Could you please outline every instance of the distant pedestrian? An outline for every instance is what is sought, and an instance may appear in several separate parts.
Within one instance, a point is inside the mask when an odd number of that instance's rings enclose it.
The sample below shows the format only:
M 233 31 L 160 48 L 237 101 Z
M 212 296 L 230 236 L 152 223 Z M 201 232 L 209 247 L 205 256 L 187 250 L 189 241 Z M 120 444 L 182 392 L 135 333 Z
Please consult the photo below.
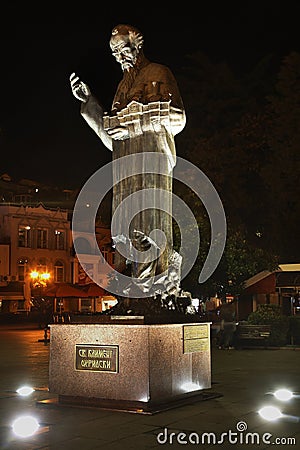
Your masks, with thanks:
M 235 314 L 235 310 L 234 303 L 230 302 L 231 303 L 223 303 L 220 308 L 220 319 L 221 319 L 219 339 L 219 349 L 234 349 L 234 339 L 236 328 Z

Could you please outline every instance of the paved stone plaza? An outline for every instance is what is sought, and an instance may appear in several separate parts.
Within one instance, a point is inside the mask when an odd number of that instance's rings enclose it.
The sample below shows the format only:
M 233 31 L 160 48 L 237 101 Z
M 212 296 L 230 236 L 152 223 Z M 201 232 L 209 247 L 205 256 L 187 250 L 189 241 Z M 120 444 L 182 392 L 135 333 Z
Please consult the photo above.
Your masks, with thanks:
M 300 351 L 288 349 L 269 350 L 265 349 L 224 350 L 212 349 L 212 391 L 221 394 L 218 398 L 188 404 L 151 415 L 86 408 L 42 405 L 36 402 L 55 397 L 47 391 L 48 385 L 49 346 L 40 341 L 45 334 L 35 326 L 24 329 L 12 325 L 8 327 L 1 325 L 0 330 L 0 377 L 1 381 L 0 396 L 1 419 L 0 430 L 1 450 L 28 450 L 47 449 L 60 450 L 121 449 L 182 448 L 190 447 L 204 449 L 221 447 L 225 449 L 267 449 L 271 445 L 277 445 L 277 448 L 300 448 L 300 398 L 294 398 L 289 402 L 280 404 L 269 393 L 280 387 L 290 388 L 294 392 L 300 393 Z M 12 424 L 15 419 L 23 414 L 35 416 L 40 425 L 38 430 L 33 436 L 25 438 L 17 438 L 12 431 Z M 277 405 L 284 415 L 278 422 L 267 422 L 260 417 L 258 410 L 265 404 Z M 36 390 L 28 397 L 21 397 L 14 392 L 23 384 L 31 384 Z

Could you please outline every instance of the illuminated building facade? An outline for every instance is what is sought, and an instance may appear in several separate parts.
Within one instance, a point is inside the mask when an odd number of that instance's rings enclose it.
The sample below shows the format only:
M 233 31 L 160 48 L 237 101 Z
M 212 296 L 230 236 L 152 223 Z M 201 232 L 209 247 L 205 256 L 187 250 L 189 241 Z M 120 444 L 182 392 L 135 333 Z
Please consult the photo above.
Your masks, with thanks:
M 45 208 L 41 203 L 37 206 L 28 206 L 24 204 L 14 204 L 6 203 L 0 205 L 0 313 L 30 311 L 32 306 L 32 299 L 35 287 L 45 288 L 55 284 L 67 284 L 84 289 L 93 282 L 80 266 L 73 249 L 70 213 L 66 210 Z M 62 311 L 88 311 L 103 310 L 102 299 L 96 303 L 97 294 L 90 298 L 63 299 L 53 302 L 55 311 L 57 303 Z M 104 227 L 98 226 L 96 232 L 98 244 L 106 260 L 111 264 L 113 263 L 113 254 L 110 242 L 110 230 Z M 104 303 L 110 306 L 112 300 L 103 289 Z M 94 261 L 98 271 L 102 270 L 99 262 Z M 40 291 L 41 295 L 45 293 Z

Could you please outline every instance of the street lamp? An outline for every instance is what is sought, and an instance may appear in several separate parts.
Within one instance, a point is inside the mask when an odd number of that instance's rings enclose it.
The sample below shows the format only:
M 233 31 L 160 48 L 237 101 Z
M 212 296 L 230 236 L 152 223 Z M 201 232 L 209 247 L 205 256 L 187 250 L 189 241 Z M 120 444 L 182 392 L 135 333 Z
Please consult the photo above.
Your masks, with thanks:
M 46 287 L 47 283 L 50 279 L 51 276 L 49 272 L 43 272 L 33 271 L 30 273 L 30 277 L 32 280 L 33 286 L 36 287 Z
M 34 270 L 30 273 L 30 277 L 32 281 L 32 286 L 35 290 L 35 294 L 37 294 L 37 298 L 33 297 L 34 304 L 38 309 L 41 314 L 41 316 L 45 318 L 44 337 L 43 342 L 46 343 L 49 341 L 48 336 L 49 326 L 48 328 L 50 308 L 52 309 L 52 302 L 50 306 L 46 299 L 43 298 L 43 289 L 47 287 L 47 284 L 50 280 L 51 276 L 49 272 L 41 272 Z

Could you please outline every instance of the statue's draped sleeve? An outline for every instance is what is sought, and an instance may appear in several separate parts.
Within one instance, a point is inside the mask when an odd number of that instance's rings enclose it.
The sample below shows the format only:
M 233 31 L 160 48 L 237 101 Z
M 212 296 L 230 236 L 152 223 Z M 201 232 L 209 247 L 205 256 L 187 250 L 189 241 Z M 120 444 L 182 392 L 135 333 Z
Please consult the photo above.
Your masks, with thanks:
M 107 134 L 103 127 L 103 109 L 98 101 L 95 97 L 91 95 L 86 103 L 81 103 L 81 111 L 80 109 L 81 114 L 88 124 L 95 132 L 100 138 L 104 145 L 111 151 L 113 147 L 111 137 Z

